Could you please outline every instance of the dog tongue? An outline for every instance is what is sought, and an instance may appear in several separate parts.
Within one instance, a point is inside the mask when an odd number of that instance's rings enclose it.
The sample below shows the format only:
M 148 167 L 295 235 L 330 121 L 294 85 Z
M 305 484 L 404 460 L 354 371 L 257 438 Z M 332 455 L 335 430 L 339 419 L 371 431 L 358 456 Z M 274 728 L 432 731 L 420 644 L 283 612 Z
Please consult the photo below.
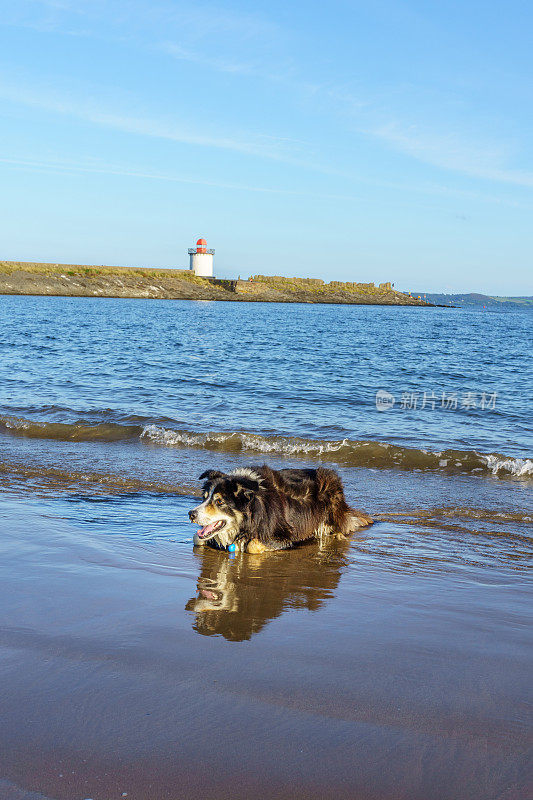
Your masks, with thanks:
M 208 524 L 199 530 L 198 530 L 197 534 L 200 538 L 204 538 L 211 533 L 218 523 L 216 522 Z

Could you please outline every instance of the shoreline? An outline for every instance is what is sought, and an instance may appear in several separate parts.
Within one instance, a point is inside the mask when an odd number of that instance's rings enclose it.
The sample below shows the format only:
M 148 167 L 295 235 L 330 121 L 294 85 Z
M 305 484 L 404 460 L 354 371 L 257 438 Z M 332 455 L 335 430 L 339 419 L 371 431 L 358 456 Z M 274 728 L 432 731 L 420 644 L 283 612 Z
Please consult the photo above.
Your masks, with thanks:
M 0 261 L 0 295 L 87 297 L 148 299 L 215 300 L 213 301 L 363 305 L 435 307 L 435 305 L 394 290 L 387 284 L 376 287 L 372 284 L 353 284 L 334 281 L 328 284 L 316 279 L 289 278 L 258 276 L 245 280 L 208 279 L 196 277 L 187 270 L 138 268 Z

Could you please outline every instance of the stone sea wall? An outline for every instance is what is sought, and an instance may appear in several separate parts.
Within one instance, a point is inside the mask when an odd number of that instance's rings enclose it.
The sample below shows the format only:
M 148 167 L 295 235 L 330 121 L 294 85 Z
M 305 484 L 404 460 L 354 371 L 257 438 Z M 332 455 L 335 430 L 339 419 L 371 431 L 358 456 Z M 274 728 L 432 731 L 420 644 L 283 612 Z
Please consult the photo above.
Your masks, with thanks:
M 247 280 L 235 280 L 197 277 L 188 270 L 115 267 L 0 261 L 0 294 L 107 297 L 158 299 L 222 300 L 237 302 L 289 302 L 428 306 L 425 302 L 395 290 L 390 283 L 375 284 L 334 281 L 327 283 L 320 279 L 257 275 Z

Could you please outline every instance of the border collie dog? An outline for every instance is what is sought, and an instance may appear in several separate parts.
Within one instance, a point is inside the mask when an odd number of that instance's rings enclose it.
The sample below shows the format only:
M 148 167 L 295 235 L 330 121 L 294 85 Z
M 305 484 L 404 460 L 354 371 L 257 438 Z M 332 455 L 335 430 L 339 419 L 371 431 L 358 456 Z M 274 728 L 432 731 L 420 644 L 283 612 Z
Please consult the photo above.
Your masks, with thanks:
M 357 530 L 372 524 L 372 519 L 363 512 L 356 511 L 347 505 L 341 480 L 333 470 L 320 467 L 316 469 L 284 469 L 276 471 L 265 465 L 259 467 L 234 469 L 230 474 L 208 469 L 199 478 L 204 481 L 202 502 L 189 512 L 190 521 L 201 526 L 194 538 L 195 545 L 202 546 L 208 544 L 222 549 L 234 543 L 237 549 L 252 553 L 289 548 L 300 542 L 330 535 L 345 537 Z

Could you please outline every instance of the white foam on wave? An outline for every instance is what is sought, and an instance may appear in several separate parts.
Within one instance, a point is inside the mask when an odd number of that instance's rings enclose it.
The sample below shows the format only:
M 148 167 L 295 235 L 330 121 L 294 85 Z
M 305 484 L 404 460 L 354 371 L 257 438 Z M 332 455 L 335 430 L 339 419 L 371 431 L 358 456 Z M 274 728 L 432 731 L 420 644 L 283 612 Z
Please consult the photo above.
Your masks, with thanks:
M 492 474 L 496 475 L 500 472 L 505 472 L 520 477 L 533 475 L 533 460 L 516 458 L 501 458 L 495 455 L 481 455 L 485 461 Z
M 18 430 L 22 430 L 30 428 L 30 421 L 20 418 L 4 417 L 0 419 L 2 423 L 7 429 Z M 39 425 L 39 422 L 34 424 Z
M 272 452 L 287 455 L 302 453 L 313 455 L 335 452 L 346 446 L 350 446 L 350 442 L 346 439 L 333 442 L 312 442 L 303 440 L 278 437 L 269 439 L 258 434 L 251 434 L 242 432 L 228 433 L 211 432 L 207 433 L 195 433 L 166 429 L 152 424 L 144 427 L 140 437 L 167 446 L 178 446 L 182 445 L 199 447 L 227 443 L 232 443 L 244 450 L 266 453 Z

